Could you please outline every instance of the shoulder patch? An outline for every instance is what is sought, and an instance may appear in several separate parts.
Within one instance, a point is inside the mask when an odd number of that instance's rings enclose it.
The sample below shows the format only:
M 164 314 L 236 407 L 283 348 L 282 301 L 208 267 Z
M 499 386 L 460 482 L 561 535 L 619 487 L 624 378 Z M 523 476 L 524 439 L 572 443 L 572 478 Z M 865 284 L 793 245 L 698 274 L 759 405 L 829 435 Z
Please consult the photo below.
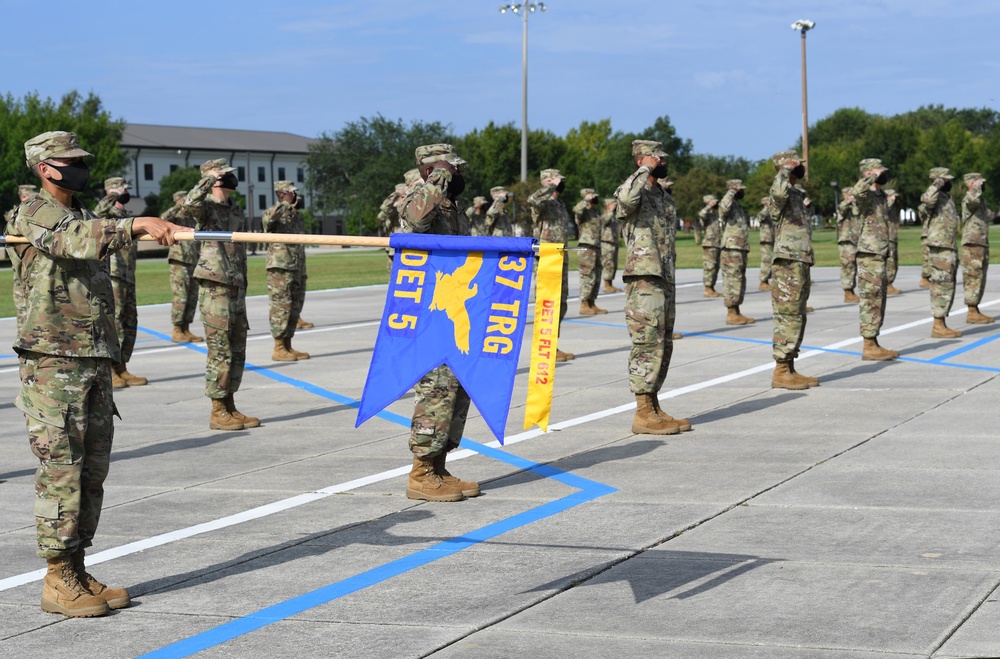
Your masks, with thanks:
M 38 210 L 41 207 L 46 203 L 43 199 L 37 198 L 24 205 L 21 211 L 24 215 L 28 217 L 32 217 Z
M 41 198 L 37 198 L 21 206 L 19 210 L 19 217 L 23 217 L 27 222 L 50 229 L 54 228 L 68 217 L 73 216 L 67 210 L 60 208 L 46 200 Z

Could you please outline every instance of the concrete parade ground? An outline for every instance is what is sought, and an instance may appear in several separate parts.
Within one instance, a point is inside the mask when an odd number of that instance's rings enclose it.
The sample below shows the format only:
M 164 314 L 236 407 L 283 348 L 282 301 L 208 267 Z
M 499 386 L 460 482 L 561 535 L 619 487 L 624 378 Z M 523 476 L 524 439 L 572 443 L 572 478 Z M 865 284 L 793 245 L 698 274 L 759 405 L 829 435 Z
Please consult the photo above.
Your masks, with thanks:
M 634 400 L 628 389 L 624 293 L 599 296 L 607 315 L 579 317 L 577 273 L 570 273 L 570 304 L 559 347 L 578 357 L 557 367 L 550 432 L 522 431 L 528 350 L 524 348 L 504 446 L 498 445 L 473 407 L 462 450 L 448 460 L 452 473 L 482 483 L 483 496 L 456 503 L 422 503 L 405 498 L 412 392 L 357 429 L 353 426 L 385 297 L 385 286 L 310 292 L 302 315 L 317 327 L 297 333 L 293 346 L 313 354 L 308 362 L 272 363 L 266 298 L 249 298 L 248 368 L 236 400 L 241 411 L 262 418 L 261 428 L 236 432 L 210 431 L 204 387 L 205 346 L 170 344 L 169 305 L 139 308 L 139 341 L 128 369 L 151 383 L 115 392 L 118 420 L 103 517 L 88 561 L 97 579 L 131 590 L 133 605 L 98 619 L 68 619 L 39 609 L 44 562 L 35 555 L 33 474 L 37 461 L 28 448 L 23 414 L 12 404 L 19 387 L 16 358 L 8 347 L 0 355 L 0 657 L 206 657 L 493 658 L 738 657 L 825 659 L 1000 656 L 1000 443 L 996 423 L 1000 400 L 1000 325 L 966 325 L 961 282 L 949 326 L 965 332 L 959 340 L 932 339 L 928 290 L 918 288 L 919 268 L 904 267 L 895 284 L 906 293 L 889 298 L 881 344 L 903 353 L 895 362 L 862 362 L 857 304 L 844 304 L 836 268 L 816 268 L 800 372 L 821 377 L 821 387 L 804 391 L 771 390 L 771 294 L 757 291 L 757 268 L 750 268 L 743 314 L 757 318 L 755 326 L 726 326 L 723 301 L 703 298 L 700 269 L 678 272 L 677 341 L 661 402 L 667 413 L 692 420 L 694 431 L 672 436 L 632 435 Z M 1000 276 L 991 273 L 981 309 L 991 315 L 1000 312 Z M 16 322 L 0 319 L 0 346 L 12 345 Z

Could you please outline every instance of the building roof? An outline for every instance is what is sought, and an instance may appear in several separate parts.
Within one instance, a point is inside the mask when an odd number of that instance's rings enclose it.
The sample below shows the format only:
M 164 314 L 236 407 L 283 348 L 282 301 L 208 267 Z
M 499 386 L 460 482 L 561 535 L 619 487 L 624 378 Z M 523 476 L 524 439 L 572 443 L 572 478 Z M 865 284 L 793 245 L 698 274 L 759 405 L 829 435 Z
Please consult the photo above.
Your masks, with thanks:
M 126 123 L 121 142 L 122 147 L 131 148 L 189 149 L 201 151 L 224 151 L 304 154 L 308 153 L 308 145 L 318 140 L 286 132 L 166 126 Z

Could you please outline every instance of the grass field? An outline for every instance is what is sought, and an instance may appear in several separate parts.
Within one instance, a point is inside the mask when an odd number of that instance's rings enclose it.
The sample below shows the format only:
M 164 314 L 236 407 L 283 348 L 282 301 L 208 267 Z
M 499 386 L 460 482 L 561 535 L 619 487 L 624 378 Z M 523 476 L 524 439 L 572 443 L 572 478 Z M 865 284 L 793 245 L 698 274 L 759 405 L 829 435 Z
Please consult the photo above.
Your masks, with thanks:
M 385 253 L 381 250 L 344 249 L 336 250 L 308 249 L 308 290 L 317 290 L 388 283 Z M 136 273 L 138 305 L 170 302 L 171 296 L 167 263 L 164 257 L 139 259 Z M 838 266 L 839 260 L 835 230 L 829 229 L 814 231 L 813 243 L 817 266 Z M 900 265 L 916 265 L 920 263 L 920 227 L 901 227 L 899 237 Z M 677 237 L 677 268 L 700 268 L 702 263 L 702 250 L 694 241 L 691 233 L 683 233 Z M 249 259 L 249 282 L 248 295 L 266 294 L 265 261 L 262 255 Z M 749 269 L 752 273 L 759 265 L 758 235 L 754 230 L 751 234 L 751 249 L 749 257 Z M 11 295 L 0 295 L 0 317 L 13 316 L 15 312 Z M 8 262 L 4 261 L 4 269 L 0 270 L 0 290 L 11 290 L 11 273 Z M 570 269 L 577 269 L 577 254 L 570 252 Z M 995 225 L 990 229 L 995 241 L 1000 234 L 1000 225 Z M 619 266 L 623 263 L 625 255 L 623 248 L 619 255 Z

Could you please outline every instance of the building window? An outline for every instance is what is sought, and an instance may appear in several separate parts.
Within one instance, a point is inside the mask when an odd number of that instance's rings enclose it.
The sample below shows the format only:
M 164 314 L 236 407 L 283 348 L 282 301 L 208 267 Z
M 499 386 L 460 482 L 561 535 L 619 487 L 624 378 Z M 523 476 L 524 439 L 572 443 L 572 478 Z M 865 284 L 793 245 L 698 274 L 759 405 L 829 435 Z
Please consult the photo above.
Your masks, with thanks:
M 259 210 L 265 210 L 267 207 L 267 198 L 266 194 L 260 194 L 258 198 L 258 204 Z
M 237 176 L 238 180 L 242 182 L 246 180 L 246 168 L 243 166 L 237 166 Z
M 178 165 L 174 164 L 171 164 L 169 167 L 170 174 L 178 170 Z
M 278 179 L 281 180 L 285 180 L 286 176 L 286 171 L 284 167 L 279 167 L 278 170 Z
M 150 181 L 154 180 L 154 172 L 152 163 L 145 163 L 144 166 L 144 180 Z
M 298 169 L 297 167 L 296 181 L 300 183 L 304 183 L 304 169 L 300 167 Z
M 265 167 L 259 166 L 257 169 L 257 178 L 258 182 L 266 182 L 266 176 Z

